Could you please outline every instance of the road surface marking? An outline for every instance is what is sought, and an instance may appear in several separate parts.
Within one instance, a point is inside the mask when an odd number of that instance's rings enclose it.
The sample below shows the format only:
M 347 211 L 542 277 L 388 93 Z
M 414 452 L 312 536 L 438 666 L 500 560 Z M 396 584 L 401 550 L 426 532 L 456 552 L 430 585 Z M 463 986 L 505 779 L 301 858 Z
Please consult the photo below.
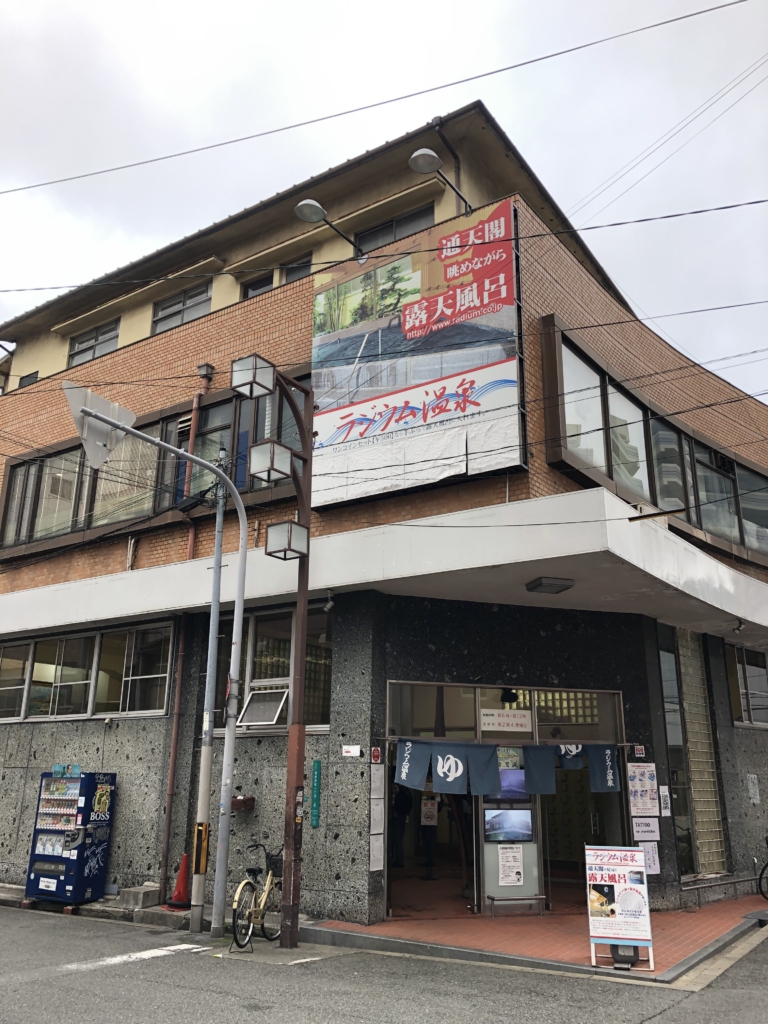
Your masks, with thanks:
M 61 965 L 56 968 L 61 972 L 81 972 L 138 961 L 147 960 L 171 955 L 183 952 L 197 953 L 212 948 L 188 944 L 187 943 L 139 951 L 108 957 L 101 958 L 97 960 Z

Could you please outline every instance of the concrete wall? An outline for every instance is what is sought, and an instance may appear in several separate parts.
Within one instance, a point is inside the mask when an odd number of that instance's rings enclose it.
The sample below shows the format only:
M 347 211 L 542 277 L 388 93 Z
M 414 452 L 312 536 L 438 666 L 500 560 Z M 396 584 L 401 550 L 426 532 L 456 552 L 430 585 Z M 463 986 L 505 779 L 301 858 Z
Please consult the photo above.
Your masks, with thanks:
M 766 858 L 765 838 L 768 833 L 768 729 L 734 723 L 732 714 L 726 670 L 724 641 L 720 637 L 705 636 L 704 641 L 712 715 L 715 726 L 714 738 L 720 790 L 729 849 L 729 868 L 734 874 L 743 876 L 752 875 L 754 871 L 753 857 L 757 858 L 759 870 Z M 748 775 L 757 776 L 760 804 L 752 803 L 749 796 Z

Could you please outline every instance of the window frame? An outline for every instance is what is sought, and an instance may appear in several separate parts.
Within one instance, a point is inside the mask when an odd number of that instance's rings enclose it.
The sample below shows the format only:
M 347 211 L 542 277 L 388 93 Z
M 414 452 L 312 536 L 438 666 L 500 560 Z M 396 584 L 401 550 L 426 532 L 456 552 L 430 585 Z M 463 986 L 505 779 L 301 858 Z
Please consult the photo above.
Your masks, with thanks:
M 274 735 L 287 735 L 288 729 L 293 720 L 293 681 L 296 647 L 296 622 L 297 616 L 295 606 L 278 606 L 272 608 L 246 609 L 244 627 L 245 669 L 241 683 L 242 689 L 242 704 L 238 710 L 236 733 L 238 737 Z M 291 614 L 291 644 L 289 676 L 254 681 L 252 676 L 256 633 L 256 623 L 259 618 L 266 618 L 280 613 Z M 286 724 L 264 725 L 247 725 L 240 722 L 252 690 L 288 690 Z M 330 720 L 328 724 L 318 724 L 306 725 L 306 733 L 312 735 L 327 735 L 330 730 Z M 309 603 L 308 614 L 323 609 L 323 603 L 319 601 Z M 223 726 L 215 726 L 213 732 L 215 738 L 221 738 L 226 734 Z M 332 622 L 333 611 L 325 613 Z
M 768 722 L 754 721 L 752 706 L 752 692 L 749 686 L 749 679 L 746 662 L 746 653 L 750 652 L 761 656 L 766 664 L 766 672 L 768 680 L 768 655 L 764 651 L 735 644 L 725 643 L 726 672 L 728 681 L 732 715 L 733 727 L 768 730 Z M 733 653 L 737 676 L 736 680 L 732 678 L 728 655 L 729 648 Z M 736 716 L 737 709 L 741 711 L 741 717 Z M 741 683 L 742 678 L 744 687 L 742 692 Z
M 768 567 L 768 554 L 747 546 L 739 492 L 739 467 L 754 473 L 768 485 L 768 469 L 738 455 L 684 423 L 676 415 L 665 412 L 639 388 L 629 389 L 621 385 L 621 378 L 591 347 L 577 329 L 572 329 L 556 314 L 547 314 L 540 319 L 543 379 L 543 405 L 546 441 L 545 457 L 547 464 L 565 473 L 584 487 L 602 486 L 636 508 L 644 504 L 658 507 L 657 477 L 650 422 L 659 421 L 678 435 L 682 460 L 683 482 L 687 505 L 684 512 L 668 511 L 667 525 L 698 545 L 719 549 L 745 561 Z M 605 397 L 603 404 L 603 431 L 608 472 L 603 472 L 582 460 L 566 443 L 563 345 L 600 376 Z M 650 495 L 647 499 L 613 479 L 607 397 L 608 386 L 621 393 L 642 410 Z M 702 528 L 701 503 L 696 467 L 701 459 L 695 445 L 704 446 L 714 453 L 706 468 L 731 481 L 738 525 L 738 541 L 726 540 Z M 733 463 L 733 473 L 723 468 Z
M 372 252 L 379 248 L 388 245 L 417 233 L 435 226 L 435 203 L 432 201 L 407 212 L 392 217 L 378 224 L 355 233 L 354 239 L 356 247 L 366 253 Z M 408 232 L 402 235 L 397 236 L 397 227 L 398 223 L 428 210 L 432 213 L 432 223 Z M 392 226 L 392 238 L 368 249 L 363 247 L 364 237 L 389 226 Z
M 314 273 L 313 266 L 313 252 L 311 251 L 302 254 L 285 263 L 281 264 L 280 271 L 280 281 L 282 285 L 295 283 L 306 278 Z M 293 269 L 297 272 L 294 276 L 288 276 Z
M 212 277 L 205 282 L 191 286 L 179 292 L 160 299 L 153 303 L 151 329 L 150 336 L 155 336 L 210 314 L 210 307 L 212 296 Z M 163 304 L 180 297 L 182 303 L 180 309 L 183 318 L 180 323 L 158 328 L 159 324 L 177 314 L 176 312 L 163 315 L 159 312 L 159 307 Z M 183 319 L 184 310 L 207 303 L 209 308 L 204 312 L 187 320 Z M 206 295 L 201 299 L 188 303 L 186 301 L 188 293 L 199 289 L 204 283 L 207 288 Z
M 117 350 L 119 343 L 119 335 L 121 318 L 119 317 L 107 323 L 99 325 L 77 335 L 70 337 L 67 362 L 67 368 L 79 366 Z M 114 328 L 114 347 L 105 352 L 95 355 L 95 349 L 101 342 L 99 336 L 101 332 L 106 332 Z M 91 351 L 91 356 L 76 363 L 72 362 L 73 356 L 80 354 L 73 349 L 76 343 L 87 338 L 93 334 L 92 343 L 86 348 L 80 350 L 80 352 Z
M 0 640 L 0 651 L 5 647 L 29 645 L 29 649 L 20 715 L 12 717 L 0 717 L 0 727 L 5 724 L 83 721 L 90 720 L 167 717 L 169 713 L 170 695 L 173 683 L 173 676 L 177 655 L 177 644 L 178 632 L 176 619 L 164 619 L 106 627 L 100 630 L 77 630 L 70 632 L 42 635 L 31 638 Z M 149 629 L 169 627 L 169 649 L 163 705 L 161 709 L 133 711 L 115 711 L 95 712 L 95 703 L 98 675 L 104 636 L 109 633 L 124 632 L 135 637 L 136 632 Z M 29 715 L 29 700 L 38 643 L 55 643 L 59 645 L 70 640 L 84 639 L 94 637 L 93 653 L 89 677 L 87 681 L 88 691 L 86 711 L 74 714 Z M 57 686 L 66 685 L 53 682 L 51 691 L 52 699 Z M 124 664 L 122 687 L 126 683 Z M 57 648 L 57 664 L 61 652 Z

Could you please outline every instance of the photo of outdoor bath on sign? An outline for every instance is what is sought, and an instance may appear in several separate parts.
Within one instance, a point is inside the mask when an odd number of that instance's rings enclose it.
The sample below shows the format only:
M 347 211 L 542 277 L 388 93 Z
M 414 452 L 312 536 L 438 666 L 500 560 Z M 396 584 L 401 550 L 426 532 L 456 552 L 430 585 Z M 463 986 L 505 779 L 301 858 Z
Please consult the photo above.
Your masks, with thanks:
M 313 505 L 318 506 L 520 464 L 518 412 L 515 273 L 512 237 L 512 204 L 506 200 L 406 238 L 370 255 L 361 270 L 357 260 L 315 275 L 312 381 L 317 408 L 314 419 Z
M 592 963 L 596 963 L 596 944 L 606 944 L 618 949 L 620 954 L 632 947 L 645 946 L 649 951 L 649 969 L 653 970 L 651 926 L 644 849 L 637 847 L 585 847 L 588 909 Z

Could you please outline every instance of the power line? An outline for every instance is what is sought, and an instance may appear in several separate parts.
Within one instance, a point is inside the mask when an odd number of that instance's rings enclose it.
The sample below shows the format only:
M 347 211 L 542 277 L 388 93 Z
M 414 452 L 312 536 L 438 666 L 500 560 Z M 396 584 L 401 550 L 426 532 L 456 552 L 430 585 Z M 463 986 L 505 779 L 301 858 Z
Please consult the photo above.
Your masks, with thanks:
M 722 111 L 657 164 L 655 165 L 626 189 L 593 214 L 590 219 L 597 216 L 621 198 L 690 143 L 767 80 L 768 76 L 765 76 Z M 580 230 L 589 230 L 585 224 Z
M 624 165 L 589 192 L 566 212 L 569 217 L 578 212 L 597 198 L 669 142 L 673 138 L 705 113 L 725 96 L 749 77 L 757 72 L 768 59 L 768 52 L 751 64 L 668 130 Z
M 507 242 L 516 242 L 618 227 L 667 220 L 764 204 L 768 203 L 767 198 L 712 207 L 587 226 L 579 228 L 555 229 L 524 235 L 503 237 L 490 242 L 479 242 L 473 244 L 480 248 Z M 175 274 L 158 277 L 131 279 L 120 279 L 51 286 L 40 286 L 0 289 L 0 293 L 13 293 L 73 289 L 92 287 L 112 287 L 120 285 L 143 285 L 168 281 L 201 280 L 221 276 L 232 276 L 232 269 L 196 274 Z M 378 254 L 374 252 L 366 254 L 367 259 L 382 260 L 442 251 L 440 246 Z M 355 256 L 340 260 L 315 261 L 300 265 L 314 268 L 341 267 L 348 263 L 359 262 L 359 256 Z M 266 272 L 284 269 L 292 264 L 282 264 L 274 267 L 261 266 L 254 268 L 254 272 Z
M 240 137 L 151 158 L 22 186 L 18 186 L 0 191 L 0 195 L 4 195 L 97 176 L 174 159 L 288 131 L 324 122 L 357 113 L 363 112 L 485 78 L 593 47 L 598 45 L 699 16 L 746 2 L 746 0 L 731 0 L 729 2 L 601 38 L 493 70 L 375 102 L 272 129 Z

